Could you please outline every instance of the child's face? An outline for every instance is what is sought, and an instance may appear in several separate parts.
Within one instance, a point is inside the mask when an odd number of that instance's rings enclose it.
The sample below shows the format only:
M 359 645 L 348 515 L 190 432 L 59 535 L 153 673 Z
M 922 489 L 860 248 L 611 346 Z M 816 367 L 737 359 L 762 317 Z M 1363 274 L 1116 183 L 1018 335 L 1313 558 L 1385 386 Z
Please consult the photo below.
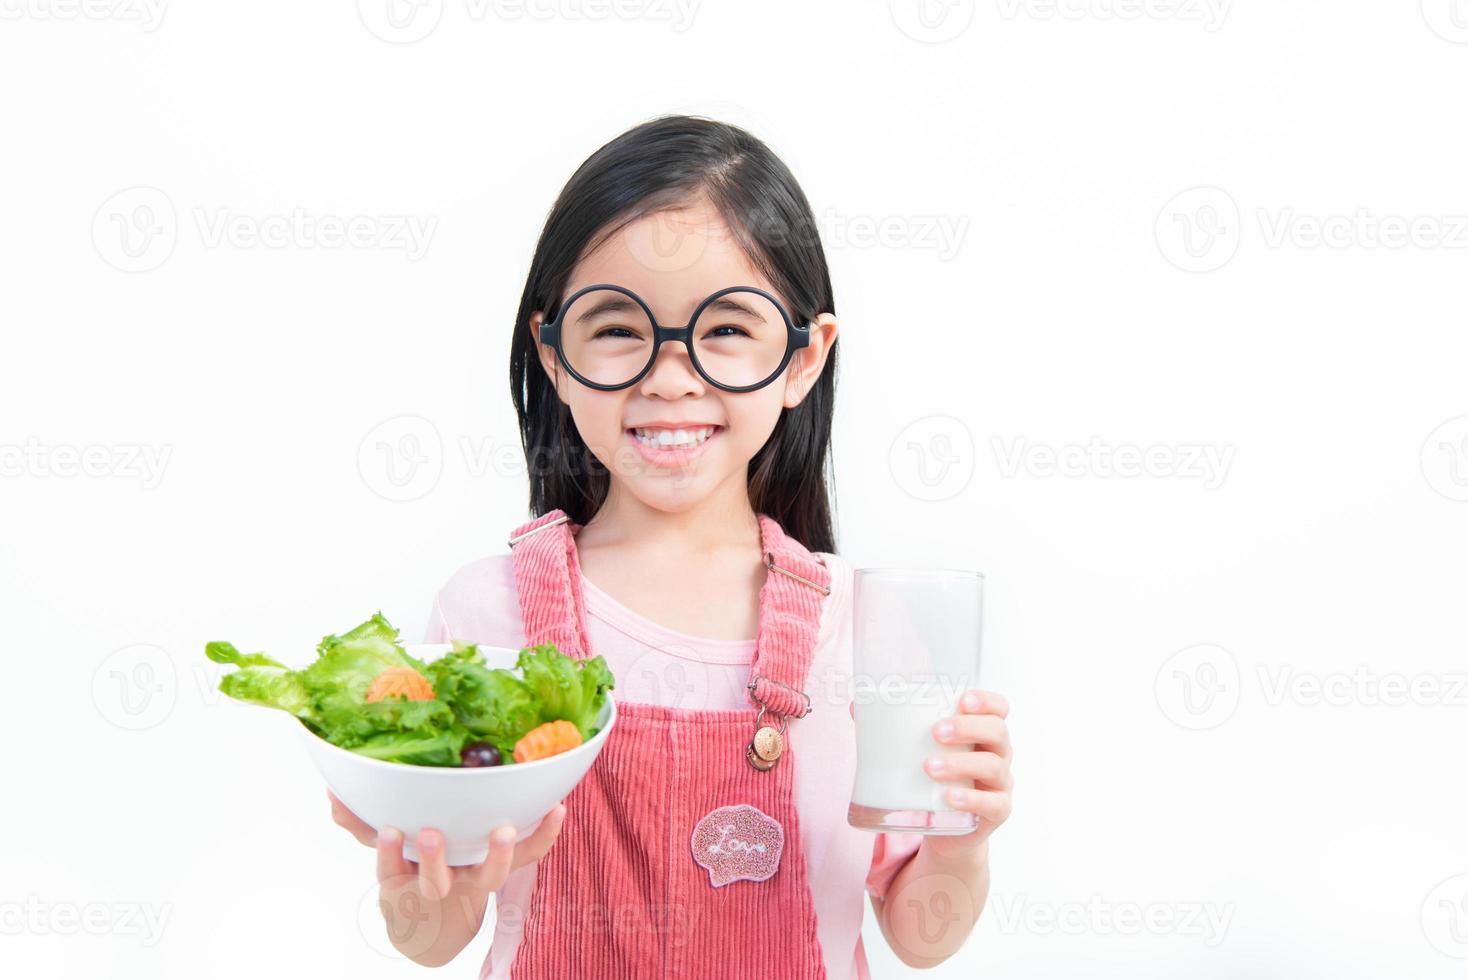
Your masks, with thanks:
M 714 494 L 746 494 L 748 461 L 765 445 L 783 409 L 797 405 L 817 380 L 836 332 L 835 318 L 826 312 L 817 318 L 809 347 L 797 350 L 785 370 L 761 390 L 732 394 L 707 383 L 695 370 L 683 343 L 664 343 L 651 370 L 635 385 L 616 391 L 601 391 L 582 385 L 561 368 L 551 347 L 538 344 L 539 330 L 547 311 L 536 311 L 530 325 L 544 366 L 592 453 L 611 473 L 615 491 L 627 490 L 657 510 L 683 510 Z M 679 210 L 659 212 L 630 223 L 576 265 L 565 291 L 567 296 L 590 284 L 607 283 L 629 288 L 647 303 L 659 323 L 670 326 L 687 325 L 696 306 L 712 293 L 733 284 L 761 287 L 790 305 L 751 263 L 715 209 L 702 199 Z M 661 465 L 646 456 L 631 430 L 657 423 L 683 423 L 689 428 L 718 427 L 698 449 L 682 451 L 675 465 Z

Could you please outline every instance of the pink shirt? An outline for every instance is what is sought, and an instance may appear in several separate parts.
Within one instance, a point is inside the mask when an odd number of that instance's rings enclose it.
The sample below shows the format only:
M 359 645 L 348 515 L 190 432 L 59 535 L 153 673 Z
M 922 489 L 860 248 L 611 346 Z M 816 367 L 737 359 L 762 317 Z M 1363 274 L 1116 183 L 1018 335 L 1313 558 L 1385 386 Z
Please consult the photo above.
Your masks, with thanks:
M 816 551 L 832 570 L 831 594 L 825 598 L 820 631 L 807 684 L 814 703 L 812 713 L 792 724 L 800 830 L 827 976 L 833 980 L 868 980 L 861 934 L 866 892 L 882 898 L 893 877 L 922 841 L 916 834 L 873 834 L 850 827 L 846 819 L 855 766 L 855 726 L 849 711 L 852 665 L 851 591 L 853 567 L 839 555 Z M 648 702 L 696 710 L 742 709 L 750 706 L 745 689 L 756 642 L 705 639 L 670 630 L 628 609 L 589 580 L 582 577 L 591 652 L 604 657 L 616 680 L 614 695 L 620 701 Z M 525 641 L 510 553 L 481 558 L 460 568 L 437 594 L 425 642 L 440 643 L 455 640 L 519 650 Z M 512 873 L 496 897 L 496 931 L 480 978 L 508 979 L 538 866 L 532 863 Z

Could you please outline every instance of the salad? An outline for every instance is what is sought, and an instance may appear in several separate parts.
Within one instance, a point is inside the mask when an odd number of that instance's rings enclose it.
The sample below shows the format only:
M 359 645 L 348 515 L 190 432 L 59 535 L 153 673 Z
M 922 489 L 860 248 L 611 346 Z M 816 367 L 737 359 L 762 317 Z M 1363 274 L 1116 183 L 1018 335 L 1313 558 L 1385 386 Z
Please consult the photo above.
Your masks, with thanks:
M 410 656 L 398 639 L 399 632 L 380 613 L 346 633 L 326 636 L 318 646 L 316 662 L 294 670 L 262 653 L 241 654 L 230 642 L 209 642 L 204 650 L 210 660 L 239 668 L 221 678 L 219 690 L 235 699 L 291 712 L 316 734 L 335 745 L 379 760 L 418 765 L 454 767 L 496 766 L 531 761 L 574 748 L 597 734 L 596 719 L 615 680 L 601 655 L 579 661 L 546 644 L 521 649 L 514 669 L 488 668 L 477 646 L 456 641 L 450 650 L 432 662 Z

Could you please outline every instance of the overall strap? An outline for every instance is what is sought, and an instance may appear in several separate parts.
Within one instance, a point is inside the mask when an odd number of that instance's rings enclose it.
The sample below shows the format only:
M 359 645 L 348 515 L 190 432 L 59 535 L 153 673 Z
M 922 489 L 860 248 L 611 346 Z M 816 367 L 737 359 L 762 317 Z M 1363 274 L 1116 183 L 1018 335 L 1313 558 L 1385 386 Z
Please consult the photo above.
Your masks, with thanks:
M 823 601 L 830 592 L 830 569 L 767 515 L 758 514 L 762 552 L 768 575 L 759 593 L 759 625 L 748 691 L 751 701 L 783 717 L 801 718 L 813 708 L 804 687 L 818 637 Z M 551 643 L 569 656 L 581 659 L 591 656 L 585 623 L 585 604 L 574 534 L 580 527 L 559 507 L 516 528 L 509 539 L 527 645 Z
M 751 700 L 780 715 L 798 719 L 811 711 L 812 703 L 804 689 L 819 632 L 824 597 L 830 594 L 831 570 L 799 542 L 785 534 L 778 522 L 764 514 L 758 515 L 767 577 L 759 596 L 759 626 L 755 656 L 748 688 Z
M 576 659 L 584 659 L 590 656 L 585 626 L 585 608 L 574 542 L 574 530 L 578 528 L 564 511 L 558 508 L 516 528 L 509 539 L 527 647 L 551 642 L 563 653 Z

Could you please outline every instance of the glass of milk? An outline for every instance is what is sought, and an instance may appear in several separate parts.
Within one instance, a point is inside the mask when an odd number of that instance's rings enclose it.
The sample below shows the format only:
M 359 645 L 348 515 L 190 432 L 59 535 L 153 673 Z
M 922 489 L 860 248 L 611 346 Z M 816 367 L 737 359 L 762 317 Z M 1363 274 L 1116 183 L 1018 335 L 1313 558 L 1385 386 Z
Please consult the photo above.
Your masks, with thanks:
M 939 743 L 931 733 L 939 719 L 957 714 L 961 693 L 977 687 L 981 643 L 983 575 L 974 571 L 908 568 L 856 568 L 853 612 L 854 668 L 852 695 L 856 734 L 857 764 L 847 822 L 867 830 L 961 835 L 977 828 L 976 816 L 948 805 L 945 793 L 950 786 L 972 786 L 972 780 L 937 781 L 924 768 L 925 757 L 969 750 Z

